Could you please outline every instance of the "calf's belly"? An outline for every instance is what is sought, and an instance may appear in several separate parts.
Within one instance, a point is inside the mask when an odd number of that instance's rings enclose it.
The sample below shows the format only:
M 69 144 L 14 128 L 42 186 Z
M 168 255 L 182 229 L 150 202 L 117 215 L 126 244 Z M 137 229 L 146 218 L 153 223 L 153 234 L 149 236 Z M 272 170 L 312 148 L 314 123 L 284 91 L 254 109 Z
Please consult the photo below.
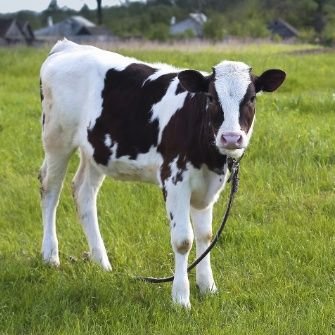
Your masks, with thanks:
M 158 174 L 159 167 L 155 164 L 151 163 L 147 164 L 140 163 L 129 159 L 122 159 L 120 160 L 114 160 L 109 162 L 108 166 L 103 166 L 99 165 L 99 167 L 103 172 L 106 175 L 118 180 L 133 181 L 139 181 L 151 183 L 159 185 Z

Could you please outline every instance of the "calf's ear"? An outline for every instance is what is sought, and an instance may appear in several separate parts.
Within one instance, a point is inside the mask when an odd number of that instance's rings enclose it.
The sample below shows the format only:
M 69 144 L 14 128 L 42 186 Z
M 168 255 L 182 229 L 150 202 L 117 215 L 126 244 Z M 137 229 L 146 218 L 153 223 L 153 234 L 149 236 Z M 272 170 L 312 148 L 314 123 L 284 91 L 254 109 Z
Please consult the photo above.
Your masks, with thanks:
M 204 92 L 208 92 L 209 80 L 209 78 L 204 76 L 199 72 L 194 70 L 186 70 L 182 71 L 178 74 L 178 78 L 183 88 L 188 91 L 192 93 Z
M 283 71 L 278 69 L 271 69 L 266 71 L 260 76 L 255 78 L 255 84 L 256 92 L 263 91 L 268 92 L 272 92 L 276 90 L 284 82 L 286 75 L 287 74 Z

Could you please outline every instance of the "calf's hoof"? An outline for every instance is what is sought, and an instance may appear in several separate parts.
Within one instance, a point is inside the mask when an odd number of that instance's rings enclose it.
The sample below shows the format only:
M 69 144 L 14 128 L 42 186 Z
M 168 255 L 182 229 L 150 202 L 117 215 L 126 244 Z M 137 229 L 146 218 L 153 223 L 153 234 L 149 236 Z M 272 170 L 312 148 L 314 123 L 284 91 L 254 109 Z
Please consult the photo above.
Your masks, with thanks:
M 42 256 L 42 258 L 44 263 L 53 267 L 58 267 L 60 266 L 60 262 L 59 258 L 58 253 L 44 253 L 43 251 Z
M 184 297 L 173 297 L 173 301 L 176 305 L 177 306 L 184 308 L 187 310 L 190 310 L 191 308 L 191 304 L 189 300 L 187 299 L 182 298 Z
M 212 285 L 205 285 L 205 286 L 197 284 L 197 286 L 199 289 L 200 293 L 204 295 L 209 294 L 215 294 L 219 291 L 218 290 L 214 282 L 213 281 Z
M 112 267 L 110 263 L 107 255 L 106 252 L 102 252 L 94 248 L 90 254 L 90 259 L 101 266 L 105 271 L 112 271 Z
M 201 294 L 213 294 L 217 293 L 218 290 L 214 281 L 213 278 L 212 278 L 201 277 L 197 278 L 197 287 L 198 287 Z
M 189 284 L 187 283 L 178 283 L 174 282 L 173 284 L 172 293 L 172 298 L 174 303 L 184 308 L 189 309 L 191 308 L 190 300 L 189 296 L 190 296 L 189 288 Z

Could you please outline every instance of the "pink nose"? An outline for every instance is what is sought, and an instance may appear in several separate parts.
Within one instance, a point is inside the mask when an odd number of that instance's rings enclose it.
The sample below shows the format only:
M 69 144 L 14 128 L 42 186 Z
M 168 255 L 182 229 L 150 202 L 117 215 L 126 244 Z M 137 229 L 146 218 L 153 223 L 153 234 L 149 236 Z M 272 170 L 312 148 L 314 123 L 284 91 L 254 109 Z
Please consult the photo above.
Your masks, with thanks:
M 232 132 L 224 132 L 221 137 L 221 141 L 222 145 L 225 149 L 240 149 L 242 146 L 242 136 L 240 133 Z

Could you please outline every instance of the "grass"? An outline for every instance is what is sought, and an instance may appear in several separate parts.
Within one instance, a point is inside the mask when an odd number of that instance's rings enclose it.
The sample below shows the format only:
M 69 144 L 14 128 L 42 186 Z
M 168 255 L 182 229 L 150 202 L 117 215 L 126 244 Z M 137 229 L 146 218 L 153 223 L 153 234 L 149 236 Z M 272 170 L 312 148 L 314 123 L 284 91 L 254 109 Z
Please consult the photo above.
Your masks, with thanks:
M 192 311 L 187 312 L 171 304 L 170 283 L 156 286 L 133 281 L 133 274 L 168 275 L 173 269 L 173 260 L 169 240 L 169 231 L 161 193 L 155 186 L 106 180 L 98 197 L 100 225 L 113 267 L 113 273 L 105 273 L 97 266 L 86 261 L 83 255 L 88 247 L 77 219 L 69 185 L 78 164 L 77 156 L 71 161 L 58 212 L 58 232 L 62 266 L 56 270 L 43 265 L 39 254 L 42 235 L 37 175 L 43 156 L 40 140 L 39 67 L 49 50 L 21 48 L 0 49 L 0 334 L 242 334 L 335 334 L 335 134 L 335 86 L 334 75 L 335 59 L 333 53 L 298 53 L 307 46 L 252 45 L 243 47 L 241 52 L 237 47 L 210 47 L 195 50 L 122 48 L 123 53 L 148 61 L 163 61 L 179 66 L 206 70 L 222 59 L 241 60 L 251 64 L 256 74 L 269 67 L 283 68 L 289 76 L 279 92 L 259 96 L 256 127 L 250 148 L 242 161 L 240 189 L 225 232 L 212 256 L 213 270 L 220 293 L 211 297 L 201 297 L 195 286 L 194 274 L 190 274 Z M 215 207 L 214 227 L 218 226 L 226 199 L 226 192 Z

